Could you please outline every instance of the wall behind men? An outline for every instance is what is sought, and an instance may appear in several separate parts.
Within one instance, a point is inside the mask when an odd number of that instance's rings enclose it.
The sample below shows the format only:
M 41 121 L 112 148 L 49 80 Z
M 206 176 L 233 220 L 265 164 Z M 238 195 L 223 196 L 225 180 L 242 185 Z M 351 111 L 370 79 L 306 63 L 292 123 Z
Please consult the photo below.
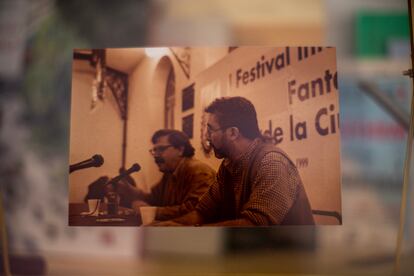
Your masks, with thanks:
M 101 167 L 75 171 L 69 175 L 69 202 L 82 202 L 87 192 L 88 185 L 99 177 L 105 175 L 109 177 L 117 176 L 121 163 L 122 128 L 123 124 L 118 112 L 115 100 L 111 93 L 106 93 L 104 101 L 98 103 L 94 110 L 91 110 L 92 92 L 92 84 L 95 76 L 94 72 L 87 61 L 83 61 L 73 60 L 72 79 L 70 137 L 69 163 L 72 164 L 80 162 L 90 158 L 95 154 L 101 154 L 104 158 L 104 163 Z

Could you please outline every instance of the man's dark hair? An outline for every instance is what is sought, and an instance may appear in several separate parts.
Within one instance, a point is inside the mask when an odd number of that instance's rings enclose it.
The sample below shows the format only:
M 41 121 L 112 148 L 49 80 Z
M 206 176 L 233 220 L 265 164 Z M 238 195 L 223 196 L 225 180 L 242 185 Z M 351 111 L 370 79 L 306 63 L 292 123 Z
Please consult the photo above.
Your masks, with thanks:
M 191 144 L 189 140 L 189 137 L 183 132 L 177 130 L 167 129 L 163 129 L 156 131 L 153 135 L 151 139 L 151 140 L 154 145 L 160 137 L 168 136 L 168 140 L 171 145 L 176 148 L 184 147 L 183 156 L 186 157 L 190 157 L 194 156 L 195 149 L 194 148 Z
M 221 128 L 237 127 L 242 135 L 247 138 L 252 140 L 256 138 L 261 137 L 261 134 L 258 126 L 257 117 L 256 111 L 253 104 L 248 100 L 242 97 L 223 97 L 215 100 L 207 107 L 205 108 L 205 112 L 217 115 L 218 122 Z

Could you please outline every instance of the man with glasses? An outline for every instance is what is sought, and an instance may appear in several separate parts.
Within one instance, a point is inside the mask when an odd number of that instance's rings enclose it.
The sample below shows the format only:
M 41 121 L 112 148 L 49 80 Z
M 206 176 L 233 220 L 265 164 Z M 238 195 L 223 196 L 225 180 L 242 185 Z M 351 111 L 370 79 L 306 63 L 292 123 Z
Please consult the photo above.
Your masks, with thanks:
M 272 144 L 264 143 L 259 130 L 255 108 L 251 102 L 241 97 L 218 98 L 204 110 L 209 114 L 207 126 L 207 135 L 216 157 L 223 160 L 217 174 L 217 180 L 201 198 L 194 211 L 171 221 L 162 222 L 156 225 L 197 225 L 202 224 L 226 226 L 278 225 L 283 224 L 291 225 L 306 224 L 314 224 L 309 202 L 296 167 L 284 152 Z
M 159 169 L 163 174 L 161 180 L 152 188 L 150 193 L 146 193 L 138 188 L 133 187 L 121 181 L 117 186 L 117 191 L 123 196 L 128 197 L 134 200 L 133 205 L 134 209 L 138 210 L 140 206 L 148 205 L 157 207 L 155 220 L 161 221 L 178 217 L 192 211 L 197 204 L 199 199 L 208 189 L 215 180 L 215 171 L 206 164 L 193 158 L 195 150 L 191 144 L 187 135 L 177 130 L 163 129 L 155 132 L 151 139 L 153 146 L 150 152 Z

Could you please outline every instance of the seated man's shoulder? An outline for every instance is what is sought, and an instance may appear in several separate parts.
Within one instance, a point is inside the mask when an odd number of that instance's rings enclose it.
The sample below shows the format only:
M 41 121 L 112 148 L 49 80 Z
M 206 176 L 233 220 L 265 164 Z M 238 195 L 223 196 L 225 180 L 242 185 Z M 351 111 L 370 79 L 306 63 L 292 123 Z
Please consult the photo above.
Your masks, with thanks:
M 289 167 L 291 166 L 295 167 L 289 155 L 280 148 L 274 145 L 269 144 L 271 145 L 266 145 L 262 148 L 261 157 L 261 159 L 259 155 L 259 160 L 256 161 L 262 165 L 273 163 L 281 163 Z
M 186 163 L 185 169 L 186 167 L 186 169 L 195 173 L 205 172 L 206 173 L 215 173 L 215 171 L 207 164 L 197 159 L 193 158 L 189 158 Z
M 261 154 L 263 157 L 275 159 L 289 159 L 289 158 L 286 152 L 285 153 L 282 149 L 275 145 L 271 144 L 265 144 L 261 149 Z

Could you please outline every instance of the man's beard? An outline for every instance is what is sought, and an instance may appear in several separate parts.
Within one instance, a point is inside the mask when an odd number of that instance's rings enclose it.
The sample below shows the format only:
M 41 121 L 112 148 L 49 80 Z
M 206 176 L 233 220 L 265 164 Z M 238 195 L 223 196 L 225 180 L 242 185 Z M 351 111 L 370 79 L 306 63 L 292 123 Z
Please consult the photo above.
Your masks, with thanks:
M 223 138 L 221 142 L 221 148 L 217 148 L 214 144 L 210 142 L 210 144 L 214 151 L 215 156 L 219 159 L 226 158 L 228 157 L 228 153 L 226 149 L 227 147 L 228 149 L 227 142 L 224 138 Z
M 165 172 L 166 170 L 165 164 L 165 160 L 161 157 L 155 157 L 154 160 L 158 167 L 161 172 Z
M 219 149 L 217 148 L 213 145 L 212 145 L 216 158 L 221 159 L 225 157 L 225 154 L 222 149 Z

